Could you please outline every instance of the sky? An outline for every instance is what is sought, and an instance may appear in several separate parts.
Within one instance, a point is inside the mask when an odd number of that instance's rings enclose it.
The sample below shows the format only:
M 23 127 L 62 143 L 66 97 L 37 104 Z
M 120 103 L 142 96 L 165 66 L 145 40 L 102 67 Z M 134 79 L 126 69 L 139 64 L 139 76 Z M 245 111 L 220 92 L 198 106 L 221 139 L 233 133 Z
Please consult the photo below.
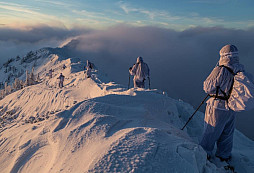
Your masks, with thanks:
M 183 30 L 192 27 L 201 26 L 205 27 L 220 26 L 230 28 L 238 28 L 245 29 L 254 26 L 253 10 L 254 2 L 251 0 L 189 0 L 133 0 L 124 1 L 108 0 L 64 0 L 60 1 L 44 0 L 9 0 L 7 1 L 0 1 L 0 25 L 3 27 L 13 27 L 28 28 L 32 26 L 45 25 L 53 27 L 68 28 L 68 29 L 80 27 L 93 28 L 103 28 L 119 24 L 127 24 L 135 26 L 152 26 L 168 28 L 179 30 Z
M 130 0 L 126 1 L 104 0 L 75 0 L 69 1 L 33 0 L 12 0 L 0 1 L 0 65 L 10 58 L 14 58 L 18 55 L 22 56 L 31 50 L 35 50 L 44 47 L 65 47 L 70 56 L 75 56 L 92 59 L 99 67 L 103 67 L 110 77 L 120 83 L 125 85 L 128 77 L 127 69 L 136 61 L 136 57 L 142 56 L 151 68 L 152 87 L 167 91 L 170 97 L 183 100 L 191 104 L 195 107 L 198 106 L 204 94 L 202 87 L 203 82 L 218 61 L 220 48 L 226 44 L 235 44 L 239 49 L 241 62 L 245 65 L 246 69 L 254 75 L 254 62 L 253 58 L 254 50 L 254 15 L 253 10 L 254 4 L 253 0 L 167 0 Z M 254 111 L 239 116 L 238 126 L 243 132 L 254 139 L 253 127 L 254 119 Z M 112 63 L 119 64 L 112 68 Z

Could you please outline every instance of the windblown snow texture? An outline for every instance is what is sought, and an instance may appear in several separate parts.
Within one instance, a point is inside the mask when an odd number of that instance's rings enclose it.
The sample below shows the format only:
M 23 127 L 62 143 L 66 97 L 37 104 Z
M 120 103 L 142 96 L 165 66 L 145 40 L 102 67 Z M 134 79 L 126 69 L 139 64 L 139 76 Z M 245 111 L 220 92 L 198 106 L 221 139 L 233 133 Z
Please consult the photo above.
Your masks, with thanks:
M 20 71 L 30 70 L 34 65 L 36 74 L 40 74 L 41 82 L 36 85 L 29 86 L 5 96 L 0 102 L 1 127 L 0 132 L 0 172 L 53 172 L 147 172 L 211 172 L 226 172 L 226 170 L 214 163 L 207 161 L 205 151 L 197 144 L 203 129 L 203 113 L 197 113 L 184 131 L 180 130 L 194 111 L 192 106 L 179 100 L 174 100 L 155 89 L 151 90 L 141 89 L 131 89 L 127 90 L 125 86 L 118 85 L 110 80 L 98 70 L 92 71 L 92 77 L 85 80 L 83 69 L 84 63 L 77 59 L 64 57 L 52 53 L 49 48 L 33 52 L 32 59 L 21 64 L 21 60 L 10 62 L 7 66 L 15 66 Z M 238 173 L 249 173 L 254 172 L 254 143 L 236 130 L 234 138 L 234 143 L 232 164 Z M 62 89 L 57 87 L 57 77 L 61 71 L 66 78 Z M 10 71 L 6 73 L 1 68 L 2 80 L 7 80 L 10 73 L 14 74 L 8 81 L 14 81 L 15 74 Z M 50 69 L 54 69 L 53 76 L 50 80 L 47 74 Z M 64 63 L 67 68 L 61 69 Z M 20 75 L 20 79 L 24 79 L 24 75 Z

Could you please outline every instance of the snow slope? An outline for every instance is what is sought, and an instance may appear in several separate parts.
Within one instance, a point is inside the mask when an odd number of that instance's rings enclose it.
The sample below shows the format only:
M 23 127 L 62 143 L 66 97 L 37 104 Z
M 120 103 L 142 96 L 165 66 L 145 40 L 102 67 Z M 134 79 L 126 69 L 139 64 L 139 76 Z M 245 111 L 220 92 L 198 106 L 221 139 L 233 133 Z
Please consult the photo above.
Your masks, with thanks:
M 199 111 L 184 131 L 180 130 L 194 110 L 192 106 L 179 100 L 174 100 L 155 89 L 151 90 L 141 89 L 130 89 L 112 82 L 97 70 L 93 71 L 92 78 L 86 80 L 82 71 L 82 62 L 74 58 L 64 58 L 49 53 L 44 58 L 36 60 L 42 62 L 35 67 L 35 71 L 41 75 L 41 83 L 24 88 L 9 95 L 0 101 L 1 126 L 0 131 L 0 172 L 46 172 L 147 172 L 191 172 L 226 172 L 225 170 L 206 160 L 206 153 L 198 144 L 198 140 L 201 134 L 204 114 Z M 249 173 L 254 172 L 254 143 L 236 130 L 234 141 L 233 156 L 232 163 L 238 173 Z M 61 71 L 66 78 L 63 89 L 57 88 L 57 77 Z M 54 70 L 53 78 L 49 79 L 46 74 L 50 68 Z M 63 64 L 67 65 L 67 69 L 62 69 Z

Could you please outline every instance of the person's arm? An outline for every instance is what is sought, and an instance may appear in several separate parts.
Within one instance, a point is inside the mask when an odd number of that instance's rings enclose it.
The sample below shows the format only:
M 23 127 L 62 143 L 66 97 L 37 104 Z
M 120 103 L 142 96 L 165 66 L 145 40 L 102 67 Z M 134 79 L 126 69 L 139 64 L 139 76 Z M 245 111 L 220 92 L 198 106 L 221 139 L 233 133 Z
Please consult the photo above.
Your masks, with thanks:
M 136 74 L 137 64 L 134 64 L 132 68 L 129 68 L 129 72 L 131 75 L 135 75 Z
M 129 73 L 132 69 L 132 68 L 131 66 L 129 69 Z
M 209 94 L 216 94 L 216 91 L 219 86 L 220 88 L 221 74 L 221 70 L 224 70 L 220 67 L 215 67 L 213 70 L 204 82 L 203 88 L 206 93 Z

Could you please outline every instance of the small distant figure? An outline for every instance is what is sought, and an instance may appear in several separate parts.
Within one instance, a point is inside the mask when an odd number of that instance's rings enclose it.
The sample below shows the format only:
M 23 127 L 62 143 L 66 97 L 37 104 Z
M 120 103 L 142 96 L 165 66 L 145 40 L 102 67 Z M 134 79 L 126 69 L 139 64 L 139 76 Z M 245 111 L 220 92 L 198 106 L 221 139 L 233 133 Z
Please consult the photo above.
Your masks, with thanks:
M 65 63 L 62 68 L 63 69 L 67 68 L 66 67 Z
M 134 85 L 135 89 L 136 87 L 141 88 L 145 88 L 145 80 L 147 77 L 150 81 L 149 75 L 150 77 L 150 72 L 149 68 L 147 64 L 143 62 L 143 58 L 142 57 L 138 57 L 137 60 L 136 64 L 133 65 L 133 67 L 130 67 L 129 70 L 130 75 L 134 75 L 133 84 L 134 82 Z M 149 87 L 150 89 L 150 86 Z
M 51 69 L 50 68 L 48 75 L 51 80 L 53 74 L 53 70 Z
M 39 73 L 37 75 L 36 82 L 40 82 L 40 78 Z
M 85 67 L 84 66 L 85 70 L 85 76 L 86 78 L 90 78 L 91 76 L 91 70 L 94 69 L 94 64 L 92 63 L 88 60 L 87 59 L 87 63 Z
M 65 76 L 61 73 L 60 72 L 60 76 L 56 79 L 59 79 L 59 87 L 62 88 L 63 86 L 63 84 Z

